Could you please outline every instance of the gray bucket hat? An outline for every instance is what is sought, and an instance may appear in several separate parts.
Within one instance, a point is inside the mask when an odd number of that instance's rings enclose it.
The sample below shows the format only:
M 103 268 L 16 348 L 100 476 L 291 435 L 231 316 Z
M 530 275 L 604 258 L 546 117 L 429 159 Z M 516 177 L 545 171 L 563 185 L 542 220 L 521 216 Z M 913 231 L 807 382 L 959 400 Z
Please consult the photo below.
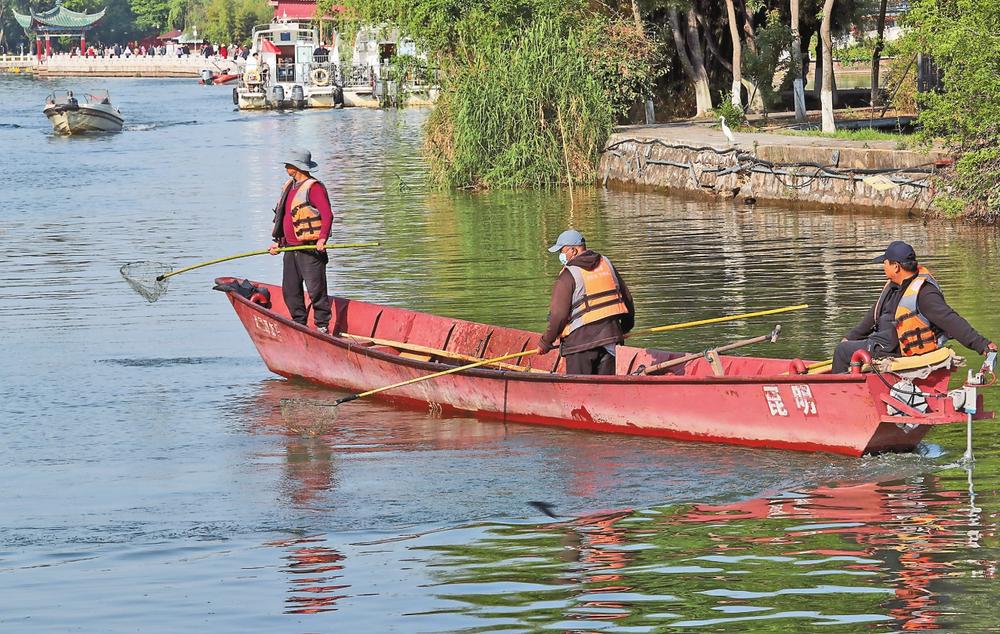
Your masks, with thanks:
M 289 151 L 282 164 L 291 165 L 304 172 L 307 172 L 319 166 L 318 163 L 311 160 L 311 151 L 302 149 L 294 149 Z
M 553 253 L 560 251 L 564 246 L 585 246 L 585 238 L 580 232 L 574 229 L 570 229 L 563 232 L 559 235 L 555 244 L 551 246 L 548 250 Z

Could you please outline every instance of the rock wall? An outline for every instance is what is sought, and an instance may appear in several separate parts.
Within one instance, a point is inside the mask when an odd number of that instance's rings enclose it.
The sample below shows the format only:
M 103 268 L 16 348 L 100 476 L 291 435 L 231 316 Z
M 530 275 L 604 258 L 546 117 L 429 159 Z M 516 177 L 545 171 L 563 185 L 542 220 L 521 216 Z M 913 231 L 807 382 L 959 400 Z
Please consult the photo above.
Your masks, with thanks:
M 688 145 L 661 139 L 613 136 L 601 158 L 598 175 L 603 185 L 634 185 L 676 191 L 690 192 L 717 198 L 733 198 L 749 203 L 760 201 L 813 204 L 822 206 L 861 207 L 910 211 L 924 211 L 930 208 L 934 194 L 931 176 L 943 157 L 937 153 L 849 147 L 813 147 L 797 145 L 756 145 L 751 149 Z

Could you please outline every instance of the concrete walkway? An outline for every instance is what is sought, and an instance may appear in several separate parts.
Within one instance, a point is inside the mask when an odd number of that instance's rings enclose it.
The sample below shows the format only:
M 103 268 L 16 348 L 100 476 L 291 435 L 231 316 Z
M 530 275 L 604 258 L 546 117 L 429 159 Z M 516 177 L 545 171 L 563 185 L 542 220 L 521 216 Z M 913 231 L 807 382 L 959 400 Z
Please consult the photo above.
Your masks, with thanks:
M 692 122 L 687 121 L 663 124 L 619 126 L 612 137 L 630 137 L 665 140 L 671 142 L 727 148 L 729 144 L 717 122 Z M 865 141 L 760 132 L 752 132 L 748 133 L 733 131 L 737 146 L 749 150 L 755 145 L 785 145 L 801 147 L 826 148 L 845 148 L 899 150 L 898 143 L 894 141 Z

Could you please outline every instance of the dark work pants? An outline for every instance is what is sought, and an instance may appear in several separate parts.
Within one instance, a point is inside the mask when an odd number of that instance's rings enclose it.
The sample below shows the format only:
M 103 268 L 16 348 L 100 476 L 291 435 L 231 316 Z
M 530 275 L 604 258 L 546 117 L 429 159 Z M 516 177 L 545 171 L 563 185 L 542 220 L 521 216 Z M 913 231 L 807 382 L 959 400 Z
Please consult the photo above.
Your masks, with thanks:
M 282 289 L 283 297 L 291 317 L 295 322 L 305 325 L 308 317 L 303 290 L 303 282 L 311 299 L 316 327 L 327 327 L 331 318 L 330 302 L 327 289 L 326 267 L 328 262 L 328 254 L 309 251 L 288 251 L 284 253 Z
M 567 374 L 590 375 L 615 375 L 615 357 L 602 347 L 575 353 L 564 355 Z
M 842 341 L 836 346 L 833 358 L 833 362 L 831 372 L 835 374 L 844 373 L 848 372 L 851 357 L 857 350 L 862 349 L 869 350 L 869 342 L 866 338 L 865 340 L 847 341 Z

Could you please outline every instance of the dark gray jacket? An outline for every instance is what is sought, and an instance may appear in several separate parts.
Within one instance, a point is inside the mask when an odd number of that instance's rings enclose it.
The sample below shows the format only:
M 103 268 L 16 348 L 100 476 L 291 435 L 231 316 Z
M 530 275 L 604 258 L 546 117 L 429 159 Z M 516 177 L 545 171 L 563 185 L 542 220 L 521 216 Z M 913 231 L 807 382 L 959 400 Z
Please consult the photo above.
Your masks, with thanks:
M 947 304 L 940 289 L 931 283 L 926 283 L 920 288 L 917 298 L 917 307 L 920 313 L 930 321 L 934 329 L 959 342 L 970 349 L 983 354 L 990 341 L 978 333 L 969 323 Z M 863 319 L 850 331 L 845 335 L 848 340 L 863 340 L 868 339 L 879 344 L 888 353 L 898 350 L 898 342 L 895 326 L 895 313 L 903 292 L 914 278 L 915 274 L 900 285 L 891 284 L 881 305 L 880 314 L 876 317 L 871 310 L 867 311 Z

